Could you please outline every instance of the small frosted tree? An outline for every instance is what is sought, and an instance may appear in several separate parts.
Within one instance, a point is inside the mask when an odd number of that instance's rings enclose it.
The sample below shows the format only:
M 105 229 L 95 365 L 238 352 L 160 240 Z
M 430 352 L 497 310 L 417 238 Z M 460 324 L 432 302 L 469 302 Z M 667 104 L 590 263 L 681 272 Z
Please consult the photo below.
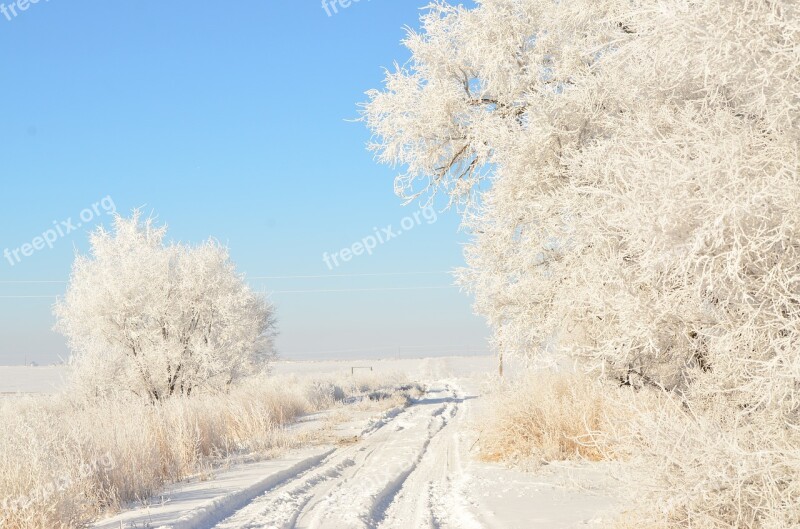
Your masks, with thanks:
M 57 329 L 68 338 L 72 349 L 77 387 L 91 393 L 131 392 L 154 402 L 176 396 L 188 396 L 197 391 L 220 391 L 247 375 L 265 367 L 273 353 L 274 319 L 272 306 L 250 289 L 236 272 L 226 249 L 212 240 L 195 247 L 182 244 L 164 244 L 165 229 L 135 211 L 131 218 L 115 217 L 113 231 L 100 228 L 91 235 L 91 253 L 76 257 L 66 295 L 56 303 Z

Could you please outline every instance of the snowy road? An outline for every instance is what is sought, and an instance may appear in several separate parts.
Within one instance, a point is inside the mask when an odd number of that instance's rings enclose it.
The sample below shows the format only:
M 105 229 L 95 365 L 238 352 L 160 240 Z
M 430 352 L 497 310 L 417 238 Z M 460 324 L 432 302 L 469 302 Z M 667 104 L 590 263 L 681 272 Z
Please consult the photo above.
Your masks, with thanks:
M 492 359 L 430 359 L 374 362 L 375 371 L 390 372 L 400 366 L 428 389 L 407 407 L 398 407 L 379 413 L 345 407 L 338 410 L 344 418 L 312 443 L 272 459 L 221 470 L 208 480 L 196 479 L 175 485 L 159 495 L 94 525 L 94 529 L 306 529 L 562 529 L 607 527 L 620 504 L 613 464 L 591 463 L 553 463 L 533 474 L 478 460 L 476 446 L 483 420 L 492 411 L 489 402 L 481 396 Z M 288 372 L 307 374 L 341 371 L 344 366 L 335 362 L 302 364 L 288 363 L 280 367 Z M 325 413 L 301 425 L 311 433 L 323 427 Z
M 331 529 L 452 528 L 467 529 L 484 527 L 480 514 L 467 494 L 469 477 L 464 423 L 469 417 L 471 396 L 464 394 L 453 382 L 443 381 L 429 388 L 425 395 L 405 410 L 364 435 L 355 444 L 337 449 L 316 465 L 291 477 L 216 526 L 216 529 L 259 529 L 288 528 Z

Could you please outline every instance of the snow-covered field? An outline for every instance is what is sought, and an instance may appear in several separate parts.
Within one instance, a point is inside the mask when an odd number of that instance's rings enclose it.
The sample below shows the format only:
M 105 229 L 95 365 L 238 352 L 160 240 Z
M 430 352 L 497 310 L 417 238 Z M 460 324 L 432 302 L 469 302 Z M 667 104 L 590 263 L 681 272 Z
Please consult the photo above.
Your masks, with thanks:
M 58 366 L 38 367 L 16 367 L 0 366 L 0 396 L 12 394 L 45 394 L 56 393 L 64 386 L 67 373 L 67 368 Z
M 340 416 L 331 427 L 331 418 L 324 413 L 304 419 L 302 428 L 310 432 L 308 444 L 272 460 L 236 466 L 171 487 L 169 492 L 95 525 L 94 529 L 157 527 L 180 529 L 332 528 L 452 528 L 553 529 L 575 527 L 603 527 L 618 509 L 617 490 L 607 467 L 581 463 L 550 467 L 545 473 L 529 474 L 478 461 L 475 448 L 483 412 L 482 387 L 494 369 L 493 359 L 484 357 L 463 357 L 352 362 L 280 362 L 275 372 L 308 375 L 350 373 L 352 368 L 372 368 L 377 375 L 401 371 L 427 388 L 406 407 L 394 408 L 376 415 L 345 407 L 335 410 Z
M 494 371 L 494 359 L 486 356 L 448 358 L 343 360 L 317 361 L 293 361 L 283 360 L 275 363 L 273 370 L 276 374 L 317 375 L 324 374 L 351 374 L 354 368 L 359 374 L 371 371 L 377 374 L 400 372 L 420 378 L 441 378 L 445 376 L 459 376 L 482 372 L 488 373 Z M 61 366 L 33 367 L 0 366 L 0 395 L 19 394 L 47 394 L 56 393 L 64 387 L 68 374 L 68 368 Z
M 280 361 L 275 364 L 274 370 L 276 374 L 320 375 L 321 374 L 350 374 L 354 368 L 357 372 L 372 371 L 377 374 L 383 374 L 399 372 L 419 381 L 434 380 L 451 377 L 469 377 L 481 374 L 493 373 L 496 369 L 495 364 L 496 360 L 490 356 L 455 356 L 453 357 L 418 358 L 355 360 L 306 361 Z

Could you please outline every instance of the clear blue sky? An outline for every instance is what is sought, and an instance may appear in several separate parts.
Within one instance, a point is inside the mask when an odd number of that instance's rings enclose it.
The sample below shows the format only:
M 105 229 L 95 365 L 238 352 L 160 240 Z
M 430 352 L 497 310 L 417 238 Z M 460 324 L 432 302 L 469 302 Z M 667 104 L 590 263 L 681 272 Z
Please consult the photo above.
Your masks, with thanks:
M 370 135 L 361 123 L 351 123 L 366 90 L 380 86 L 386 67 L 409 56 L 400 44 L 405 24 L 416 28 L 423 0 L 361 0 L 329 18 L 319 1 L 161 2 L 103 2 L 43 0 L 8 18 L 0 13 L 1 80 L 0 140 L 2 191 L 0 250 L 20 250 L 0 264 L 0 364 L 21 363 L 25 358 L 47 364 L 68 351 L 62 337 L 52 332 L 51 297 L 64 292 L 64 283 L 19 283 L 23 281 L 61 281 L 67 279 L 75 250 L 85 251 L 88 230 L 110 220 L 101 205 L 86 223 L 79 214 L 108 195 L 120 213 L 142 205 L 169 226 L 171 239 L 195 243 L 212 236 L 228 245 L 240 270 L 250 276 L 326 276 L 317 278 L 250 280 L 255 288 L 271 291 L 280 322 L 279 348 L 286 357 L 350 356 L 392 353 L 437 353 L 462 344 L 485 349 L 486 325 L 471 313 L 471 300 L 456 289 L 358 290 L 452 285 L 449 275 L 352 276 L 356 274 L 446 271 L 463 264 L 459 218 L 455 212 L 441 212 L 436 223 L 423 222 L 373 251 L 330 270 L 322 260 L 323 252 L 335 252 L 390 224 L 400 230 L 400 223 L 416 206 L 402 207 L 392 190 L 393 169 L 377 165 L 364 147 Z M 64 233 L 49 247 L 20 253 L 23 246 L 58 225 Z M 61 222 L 70 219 L 76 229 L 72 232 Z M 336 292 L 301 292 L 297 290 L 332 290 Z

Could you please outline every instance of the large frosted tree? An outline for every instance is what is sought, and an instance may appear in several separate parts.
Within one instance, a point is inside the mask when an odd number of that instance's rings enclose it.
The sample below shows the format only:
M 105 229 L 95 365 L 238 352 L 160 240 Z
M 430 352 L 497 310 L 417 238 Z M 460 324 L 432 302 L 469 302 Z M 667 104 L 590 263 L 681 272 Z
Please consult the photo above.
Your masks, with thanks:
M 463 276 L 464 283 L 477 294 L 477 309 L 487 317 L 494 329 L 494 344 L 500 353 L 534 355 L 555 331 L 551 320 L 560 320 L 550 308 L 562 287 L 555 275 L 579 249 L 567 231 L 574 229 L 575 203 L 566 160 L 608 132 L 607 118 L 620 112 L 616 94 L 625 83 L 601 88 L 601 66 L 611 47 L 624 45 L 630 38 L 630 28 L 618 21 L 627 5 L 623 2 L 554 2 L 494 0 L 481 3 L 473 10 L 437 2 L 423 18 L 421 32 L 410 32 L 405 42 L 413 56 L 407 65 L 387 74 L 385 91 L 370 91 L 364 117 L 376 136 L 372 146 L 381 161 L 402 166 L 404 171 L 395 181 L 395 191 L 406 200 L 446 193 L 453 204 L 467 204 L 467 224 L 477 236 L 468 252 L 471 268 Z M 484 183 L 490 184 L 490 192 L 478 194 Z
M 476 307 L 493 325 L 495 347 L 502 353 L 540 359 L 553 353 L 583 358 L 585 366 L 625 384 L 670 389 L 698 415 L 712 442 L 689 446 L 669 465 L 671 498 L 666 510 L 674 520 L 694 519 L 698 527 L 782 527 L 800 524 L 800 493 L 796 489 L 796 432 L 800 431 L 800 199 L 798 164 L 800 133 L 800 4 L 788 1 L 604 1 L 484 0 L 471 9 L 436 2 L 422 18 L 422 29 L 407 36 L 411 61 L 387 74 L 384 90 L 370 92 L 364 117 L 374 134 L 373 148 L 381 161 L 403 167 L 394 187 L 406 200 L 444 192 L 455 202 L 467 204 L 465 221 L 474 238 L 466 253 L 469 267 L 460 273 L 461 282 L 476 294 Z M 679 490 L 695 491 L 676 499 Z
M 112 232 L 101 228 L 92 234 L 90 255 L 77 255 L 66 295 L 56 305 L 57 327 L 71 342 L 78 386 L 91 393 L 128 392 L 156 401 L 179 395 L 187 396 L 196 391 L 217 391 L 264 367 L 271 356 L 274 321 L 272 307 L 250 289 L 236 271 L 225 249 L 212 240 L 195 247 L 182 244 L 164 244 L 165 229 L 135 212 L 131 218 L 116 216 Z
M 485 0 L 472 10 L 436 2 L 422 20 L 422 31 L 408 33 L 409 63 L 387 74 L 385 90 L 370 92 L 364 116 L 374 133 L 373 147 L 381 161 L 404 167 L 394 187 L 407 200 L 445 191 L 454 202 L 468 202 L 466 221 L 476 238 L 467 251 L 470 267 L 461 277 L 477 296 L 477 307 L 495 327 L 495 346 L 512 354 L 535 355 L 548 348 L 589 356 L 621 378 L 675 386 L 685 379 L 687 369 L 709 367 L 715 343 L 733 332 L 744 349 L 773 350 L 744 341 L 742 324 L 761 316 L 795 323 L 792 275 L 796 225 L 798 113 L 800 88 L 797 5 L 789 2 L 591 1 Z

